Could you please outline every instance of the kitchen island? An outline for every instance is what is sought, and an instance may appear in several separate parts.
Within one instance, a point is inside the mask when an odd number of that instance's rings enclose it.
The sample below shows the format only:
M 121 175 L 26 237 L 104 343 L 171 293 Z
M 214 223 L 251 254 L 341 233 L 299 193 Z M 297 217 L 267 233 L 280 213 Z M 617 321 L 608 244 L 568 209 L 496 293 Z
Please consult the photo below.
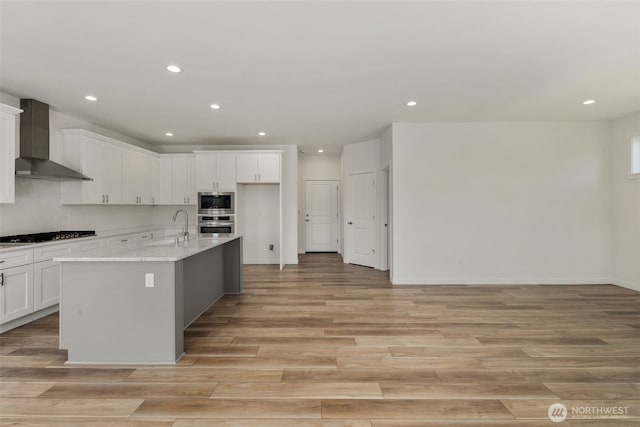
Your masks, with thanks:
M 68 363 L 103 364 L 173 364 L 184 355 L 184 329 L 225 294 L 241 294 L 243 290 L 242 257 L 242 236 L 234 235 L 229 237 L 199 238 L 177 242 L 174 238 L 122 248 L 103 248 L 68 255 L 53 259 L 61 262 L 60 349 L 68 349 Z

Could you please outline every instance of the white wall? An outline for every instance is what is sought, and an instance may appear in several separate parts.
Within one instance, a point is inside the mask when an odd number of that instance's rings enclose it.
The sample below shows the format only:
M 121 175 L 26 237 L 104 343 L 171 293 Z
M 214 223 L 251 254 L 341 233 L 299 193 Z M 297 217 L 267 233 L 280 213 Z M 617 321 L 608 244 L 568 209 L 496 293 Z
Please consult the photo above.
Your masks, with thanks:
M 630 142 L 631 138 L 640 136 L 640 113 L 634 113 L 612 122 L 612 207 L 613 211 L 612 220 L 612 275 L 614 283 L 640 291 L 640 177 L 633 179 L 629 177 L 630 169 Z
M 17 178 L 16 183 L 16 197 L 15 204 L 0 204 L 0 235 L 8 235 L 64 229 L 94 229 L 101 231 L 117 228 L 137 227 L 152 224 L 153 208 L 145 206 L 75 206 L 61 205 L 61 182 Z M 59 162 L 61 134 L 58 130 L 68 128 L 83 128 L 146 148 L 151 147 L 142 141 L 138 141 L 57 111 L 50 110 L 50 158 Z M 19 99 L 5 93 L 0 93 L 0 102 L 19 108 Z M 19 144 L 19 129 L 15 143 Z M 15 155 L 20 152 L 18 146 Z
M 574 122 L 570 123 L 471 123 L 393 124 L 393 282 L 397 284 L 520 283 L 606 283 L 609 276 L 610 225 L 611 215 L 609 203 L 610 174 L 609 124 L 605 122 Z
M 243 185 L 242 191 L 237 192 L 243 199 L 240 204 L 244 207 L 243 224 L 244 264 L 278 264 L 280 251 L 279 242 L 279 185 L 270 184 L 264 185 Z M 274 251 L 269 251 L 269 244 L 274 244 Z
M 327 155 L 319 155 L 299 154 L 298 159 L 298 191 L 297 195 L 298 199 L 298 253 L 304 253 L 304 179 L 325 180 L 341 180 L 341 161 L 339 156 Z

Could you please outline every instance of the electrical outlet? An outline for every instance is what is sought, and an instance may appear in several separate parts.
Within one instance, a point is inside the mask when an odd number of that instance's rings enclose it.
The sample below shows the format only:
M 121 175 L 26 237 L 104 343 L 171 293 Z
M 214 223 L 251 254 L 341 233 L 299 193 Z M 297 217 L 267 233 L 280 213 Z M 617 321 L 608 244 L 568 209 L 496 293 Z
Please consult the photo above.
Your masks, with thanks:
M 274 246 L 273 244 L 269 244 L 269 251 L 273 251 L 274 250 Z
M 146 273 L 145 276 L 145 287 L 149 288 L 153 288 L 154 286 L 154 274 L 152 273 Z

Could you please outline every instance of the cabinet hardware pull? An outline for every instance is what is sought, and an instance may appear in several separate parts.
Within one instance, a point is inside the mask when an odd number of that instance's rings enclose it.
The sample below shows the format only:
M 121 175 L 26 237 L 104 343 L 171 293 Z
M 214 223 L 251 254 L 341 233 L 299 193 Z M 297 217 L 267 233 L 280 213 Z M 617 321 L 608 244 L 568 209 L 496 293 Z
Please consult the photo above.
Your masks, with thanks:
M 106 203 L 109 203 L 109 196 L 107 193 L 106 198 Z
M 0 260 L 0 263 L 4 263 L 6 261 L 4 260 Z
M 102 198 L 102 203 L 105 203 L 105 196 L 103 193 Z
M 0 272 L 0 286 L 4 286 L 4 272 Z

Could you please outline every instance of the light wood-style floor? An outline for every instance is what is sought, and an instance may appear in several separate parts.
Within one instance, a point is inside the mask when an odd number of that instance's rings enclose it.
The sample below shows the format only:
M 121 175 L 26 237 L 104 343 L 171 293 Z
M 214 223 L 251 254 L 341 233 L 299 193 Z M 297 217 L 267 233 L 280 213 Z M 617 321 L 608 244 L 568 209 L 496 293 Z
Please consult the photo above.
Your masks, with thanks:
M 391 287 L 386 274 L 368 268 L 343 265 L 337 255 L 302 255 L 300 266 L 289 266 L 282 272 L 271 266 L 246 266 L 244 296 L 224 298 L 186 330 L 186 354 L 176 367 L 112 366 L 93 367 L 64 365 L 65 352 L 58 350 L 58 327 L 55 315 L 0 336 L 0 425 L 95 426 L 347 426 L 575 426 L 640 425 L 640 293 L 613 286 L 419 286 Z M 569 406 L 627 406 L 629 418 L 625 420 L 574 420 L 555 425 L 546 417 L 549 404 L 560 401 Z

